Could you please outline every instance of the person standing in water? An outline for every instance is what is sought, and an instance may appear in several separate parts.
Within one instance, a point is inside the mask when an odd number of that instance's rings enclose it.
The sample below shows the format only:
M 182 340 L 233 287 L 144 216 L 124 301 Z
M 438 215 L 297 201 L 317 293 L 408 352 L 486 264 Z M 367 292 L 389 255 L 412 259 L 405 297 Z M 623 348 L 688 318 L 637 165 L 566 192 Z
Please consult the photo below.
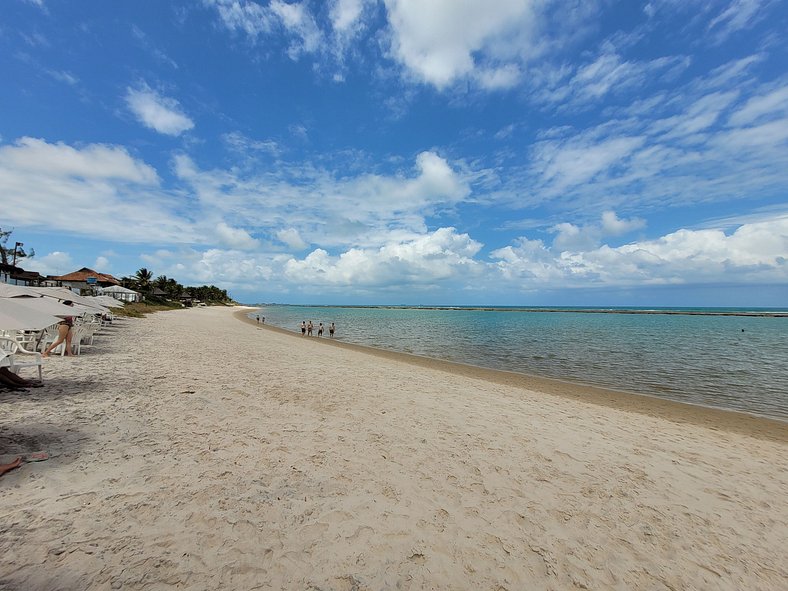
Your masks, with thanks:
M 306 325 L 305 321 L 302 321 L 301 328 L 301 332 L 303 337 L 304 336 L 306 332 Z
M 329 334 L 332 339 L 334 337 L 335 327 L 334 322 L 332 322 L 329 327 Z
M 323 335 L 323 324 L 324 323 L 320 322 L 318 328 L 317 335 L 318 337 L 322 337 Z
M 313 333 L 313 324 L 311 320 L 310 320 L 307 326 L 307 335 L 311 337 Z

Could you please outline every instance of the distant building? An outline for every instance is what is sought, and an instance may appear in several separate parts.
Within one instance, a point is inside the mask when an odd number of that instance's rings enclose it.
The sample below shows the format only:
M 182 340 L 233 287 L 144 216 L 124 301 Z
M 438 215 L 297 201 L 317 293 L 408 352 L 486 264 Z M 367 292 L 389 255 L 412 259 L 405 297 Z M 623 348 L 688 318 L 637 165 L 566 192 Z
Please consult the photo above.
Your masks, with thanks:
M 107 286 L 98 290 L 100 294 L 110 296 L 120 301 L 127 302 L 136 302 L 141 300 L 141 294 L 133 290 L 117 285 Z
M 20 267 L 12 265 L 0 263 L 0 282 L 14 285 L 29 286 L 54 285 L 54 283 L 49 283 L 46 278 L 36 272 L 26 271 Z
M 98 272 L 85 267 L 73 272 L 65 275 L 49 277 L 50 279 L 58 282 L 62 285 L 70 288 L 80 294 L 87 294 L 97 292 L 99 288 L 103 288 L 120 285 L 119 281 L 111 275 Z

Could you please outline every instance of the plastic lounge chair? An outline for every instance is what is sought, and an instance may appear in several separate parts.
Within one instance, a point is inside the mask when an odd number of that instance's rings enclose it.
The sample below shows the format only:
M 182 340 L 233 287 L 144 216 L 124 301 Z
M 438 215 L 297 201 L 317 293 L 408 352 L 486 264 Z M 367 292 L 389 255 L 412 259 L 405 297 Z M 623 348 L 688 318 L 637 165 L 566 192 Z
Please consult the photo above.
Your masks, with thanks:
M 11 371 L 18 374 L 21 368 L 32 367 L 37 367 L 38 371 L 39 380 L 43 382 L 43 373 L 42 371 L 43 361 L 41 353 L 30 351 L 25 349 L 14 339 L 7 337 L 0 337 L 0 348 L 4 353 L 2 361 Z M 21 359 L 27 356 L 28 360 Z

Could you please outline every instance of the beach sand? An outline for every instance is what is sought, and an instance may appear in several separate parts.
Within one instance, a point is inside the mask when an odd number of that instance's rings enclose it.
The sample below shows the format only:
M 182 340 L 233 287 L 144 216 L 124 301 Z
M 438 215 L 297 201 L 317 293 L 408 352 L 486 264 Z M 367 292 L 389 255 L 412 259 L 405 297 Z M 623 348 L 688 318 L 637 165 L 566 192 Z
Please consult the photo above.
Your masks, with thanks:
M 340 345 L 238 320 L 237 308 L 199 308 L 122 320 L 79 358 L 50 358 L 45 367 L 46 386 L 26 393 L 0 393 L 0 454 L 6 459 L 38 450 L 50 453 L 50 460 L 25 464 L 0 478 L 0 589 L 17 591 L 111 589 L 305 589 L 338 590 L 425 589 L 447 590 L 632 589 L 785 590 L 788 579 L 788 424 L 567 384 Z

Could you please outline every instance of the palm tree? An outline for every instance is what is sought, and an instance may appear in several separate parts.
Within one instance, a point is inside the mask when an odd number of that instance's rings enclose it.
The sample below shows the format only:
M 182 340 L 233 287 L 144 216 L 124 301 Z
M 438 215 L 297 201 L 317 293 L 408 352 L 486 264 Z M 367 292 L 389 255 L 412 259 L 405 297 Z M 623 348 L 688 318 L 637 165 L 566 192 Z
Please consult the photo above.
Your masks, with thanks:
M 153 277 L 153 273 L 146 268 L 140 268 L 135 275 L 136 287 L 142 291 L 148 291 L 150 288 L 151 281 Z

